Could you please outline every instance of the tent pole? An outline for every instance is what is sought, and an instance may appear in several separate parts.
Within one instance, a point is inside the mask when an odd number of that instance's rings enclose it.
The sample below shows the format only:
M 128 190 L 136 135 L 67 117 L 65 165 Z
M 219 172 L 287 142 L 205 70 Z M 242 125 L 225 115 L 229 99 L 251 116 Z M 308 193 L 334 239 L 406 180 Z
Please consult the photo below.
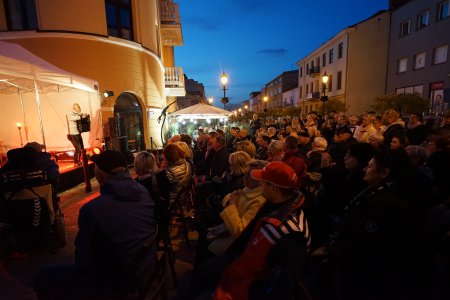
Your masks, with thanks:
M 25 130 L 26 140 L 27 144 L 29 142 L 28 135 L 28 130 L 26 120 L 26 118 L 24 106 L 22 92 L 21 94 L 19 89 L 18 92 L 18 93 L 20 97 L 21 106 L 23 115 L 24 128 Z
M 46 146 L 45 137 L 44 133 L 42 116 L 40 106 L 40 97 L 39 93 L 36 79 L 34 79 L 34 82 L 36 99 L 38 110 L 39 117 L 41 130 L 42 139 L 44 147 L 44 150 L 47 151 Z

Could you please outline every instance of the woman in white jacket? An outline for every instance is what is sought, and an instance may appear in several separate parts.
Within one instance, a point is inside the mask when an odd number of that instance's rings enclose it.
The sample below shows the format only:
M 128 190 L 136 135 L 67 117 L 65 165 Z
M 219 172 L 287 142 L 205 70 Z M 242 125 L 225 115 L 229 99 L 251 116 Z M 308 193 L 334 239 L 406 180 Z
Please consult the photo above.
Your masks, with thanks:
M 208 239 L 212 240 L 208 248 L 209 251 L 216 255 L 220 255 L 224 253 L 228 247 L 241 233 L 256 215 L 261 206 L 265 203 L 265 199 L 261 194 L 261 187 L 258 181 L 254 180 L 250 175 L 252 170 L 262 169 L 268 162 L 260 160 L 252 160 L 248 162 L 247 161 L 248 169 L 244 177 L 244 188 L 233 192 L 225 196 L 223 200 L 223 204 L 224 208 L 220 215 L 224 223 L 209 229 Z

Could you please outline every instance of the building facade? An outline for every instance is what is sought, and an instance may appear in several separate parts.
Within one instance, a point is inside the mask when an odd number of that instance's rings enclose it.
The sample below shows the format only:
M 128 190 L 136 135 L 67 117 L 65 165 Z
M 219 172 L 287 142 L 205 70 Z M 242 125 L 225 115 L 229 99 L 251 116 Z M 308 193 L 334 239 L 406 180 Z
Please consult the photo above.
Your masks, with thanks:
M 261 92 L 253 92 L 251 93 L 250 94 L 249 107 L 250 111 L 255 112 L 260 112 L 262 111 L 261 104 L 261 100 L 260 98 Z
M 387 67 L 390 13 L 386 11 L 381 11 L 368 19 L 344 29 L 311 53 L 297 62 L 299 73 L 298 87 L 299 91 L 299 105 L 305 113 L 312 111 L 321 112 L 325 106 L 320 100 L 321 96 L 326 95 L 330 99 L 334 99 L 343 102 L 347 108 L 347 112 L 351 114 L 359 114 L 369 109 L 376 97 L 385 94 Z M 325 72 L 329 77 L 325 89 L 321 79 Z
M 177 101 L 175 106 L 177 111 L 178 110 L 194 105 L 199 103 L 203 103 L 207 104 L 208 102 L 205 96 L 205 90 L 203 84 L 199 82 L 189 78 L 185 74 L 185 79 L 184 79 L 186 95 L 182 97 L 177 97 Z
M 0 40 L 19 44 L 45 60 L 63 69 L 98 81 L 101 100 L 101 111 L 104 134 L 107 145 L 115 149 L 130 152 L 162 146 L 161 135 L 161 126 L 156 120 L 165 106 L 185 94 L 183 73 L 181 67 L 176 67 L 174 55 L 174 46 L 181 46 L 183 42 L 178 6 L 170 0 L 107 0 L 103 1 L 81 0 L 35 0 L 3 0 L 0 5 Z M 106 90 L 111 91 L 107 97 L 103 97 L 101 92 Z M 76 102 L 76 98 L 67 100 Z
M 434 0 L 413 0 L 396 6 L 392 12 L 388 69 L 387 93 L 417 93 L 422 97 L 430 100 L 430 112 L 434 114 L 440 114 L 449 109 L 450 95 L 450 62 L 448 58 L 448 50 L 450 43 L 450 13 L 449 9 L 450 1 Z
M 295 87 L 295 88 L 285 91 L 282 96 L 283 100 L 283 107 L 289 107 L 287 106 L 296 107 L 298 106 L 298 87 Z
M 290 90 L 298 84 L 298 73 L 297 69 L 292 71 L 288 71 L 284 72 L 266 84 L 261 93 L 262 97 L 267 97 L 267 102 L 266 100 L 264 104 L 267 109 L 280 107 L 284 107 L 283 98 L 283 93 Z

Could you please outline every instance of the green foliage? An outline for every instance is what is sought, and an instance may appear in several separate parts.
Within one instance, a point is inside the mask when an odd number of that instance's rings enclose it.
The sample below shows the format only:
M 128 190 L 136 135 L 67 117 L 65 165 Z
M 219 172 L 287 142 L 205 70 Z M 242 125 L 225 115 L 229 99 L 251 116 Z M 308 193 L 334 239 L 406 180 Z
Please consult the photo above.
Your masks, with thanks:
M 423 112 L 428 112 L 430 108 L 430 101 L 421 97 L 417 94 L 394 94 L 384 95 L 376 98 L 375 103 L 371 108 L 377 112 L 382 113 L 388 109 L 394 109 L 401 114 L 409 114 L 413 113 L 415 114 L 419 114 Z
M 326 103 L 325 105 L 325 109 L 327 114 L 331 111 L 335 111 L 338 113 L 345 112 L 348 110 L 348 106 L 345 105 L 345 103 L 339 100 L 335 99 L 329 99 Z

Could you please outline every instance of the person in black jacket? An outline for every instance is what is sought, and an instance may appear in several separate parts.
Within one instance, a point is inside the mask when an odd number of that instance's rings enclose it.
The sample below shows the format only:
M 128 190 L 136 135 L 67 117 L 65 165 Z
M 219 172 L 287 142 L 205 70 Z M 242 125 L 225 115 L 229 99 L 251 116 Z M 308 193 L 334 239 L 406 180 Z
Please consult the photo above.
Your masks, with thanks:
M 342 299 L 426 299 L 424 284 L 428 275 L 427 265 L 429 256 L 427 251 L 428 241 L 424 231 L 426 216 L 419 208 L 414 196 L 413 181 L 413 169 L 408 157 L 404 150 L 396 150 L 376 153 L 369 163 L 365 170 L 364 180 L 370 185 L 347 205 L 344 215 L 344 220 L 339 230 L 334 234 L 333 239 L 328 248 L 328 258 L 333 274 L 334 297 Z M 325 249 L 321 249 L 314 254 L 319 253 Z

